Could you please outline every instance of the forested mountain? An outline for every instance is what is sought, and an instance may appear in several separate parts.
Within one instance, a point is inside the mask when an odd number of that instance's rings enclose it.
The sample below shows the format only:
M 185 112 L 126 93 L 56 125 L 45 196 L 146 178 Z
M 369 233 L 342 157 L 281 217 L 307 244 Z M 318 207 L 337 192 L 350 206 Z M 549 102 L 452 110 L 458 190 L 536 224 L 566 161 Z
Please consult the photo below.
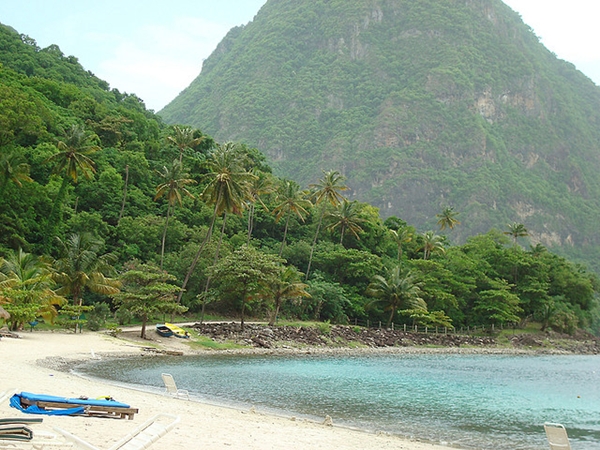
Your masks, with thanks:
M 32 38 L 0 24 L 0 306 L 10 313 L 9 326 L 16 328 L 43 317 L 73 328 L 86 322 L 97 329 L 109 317 L 126 324 L 134 316 L 143 323 L 186 311 L 195 319 L 206 312 L 228 317 L 287 318 L 363 324 L 380 322 L 435 327 L 470 327 L 538 322 L 542 328 L 572 333 L 579 329 L 599 331 L 598 279 L 584 268 L 554 254 L 541 245 L 529 247 L 527 226 L 516 222 L 507 228 L 503 220 L 461 245 L 451 245 L 445 235 L 459 231 L 470 216 L 449 207 L 435 215 L 437 223 L 430 229 L 417 228 L 394 215 L 383 221 L 377 208 L 348 198 L 347 184 L 353 182 L 335 170 L 320 173 L 304 185 L 274 175 L 259 149 L 236 142 L 217 141 L 197 129 L 179 125 L 167 126 L 133 94 L 121 93 L 83 68 L 74 56 L 65 56 L 56 45 L 41 49 Z
M 249 24 L 232 29 L 204 64 L 200 76 L 159 114 L 169 123 L 188 123 L 221 140 L 243 141 L 264 151 L 277 174 L 292 177 L 304 184 L 316 178 L 322 170 L 338 169 L 347 177 L 352 197 L 379 207 L 383 216 L 396 215 L 421 228 L 433 228 L 436 213 L 448 205 L 460 212 L 461 225 L 452 235 L 457 242 L 502 223 L 522 222 L 527 226 L 531 239 L 600 268 L 597 255 L 600 250 L 600 235 L 596 230 L 600 216 L 600 89 L 568 62 L 557 59 L 511 9 L 499 0 L 269 0 Z

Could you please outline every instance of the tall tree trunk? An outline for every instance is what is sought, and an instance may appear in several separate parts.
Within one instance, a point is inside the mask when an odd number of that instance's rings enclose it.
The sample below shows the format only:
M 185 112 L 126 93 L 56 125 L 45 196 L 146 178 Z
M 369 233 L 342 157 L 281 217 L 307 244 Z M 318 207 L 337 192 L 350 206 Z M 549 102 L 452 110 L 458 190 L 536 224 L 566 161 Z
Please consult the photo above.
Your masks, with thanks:
M 140 337 L 143 339 L 146 339 L 146 331 L 147 319 L 147 315 L 144 315 L 142 318 L 142 324 Z
M 246 300 L 246 294 L 245 291 L 242 297 L 241 319 L 241 331 L 244 331 L 244 319 Z
M 395 308 L 392 308 L 391 311 L 389 319 L 388 318 L 387 328 L 389 328 L 393 320 L 394 315 L 395 311 Z
M 281 304 L 281 300 L 275 300 L 275 308 L 270 320 L 268 324 L 270 326 L 274 326 L 277 319 L 278 314 L 280 309 Z
M 325 209 L 323 209 L 320 215 L 318 225 L 312 245 L 310 254 L 309 259 L 309 261 L 306 273 L 305 280 L 308 280 L 314 251 L 318 237 L 320 229 L 322 223 L 322 219 L 325 211 Z
M 248 229 L 247 242 L 249 245 L 253 229 L 253 225 L 254 211 L 255 206 L 253 202 L 248 211 Z
M 123 216 L 127 195 L 128 184 L 129 172 L 129 165 L 126 165 L 125 170 L 125 182 L 124 186 L 122 203 L 119 215 L 117 222 L 117 226 L 118 226 Z
M 81 307 L 83 303 L 83 298 L 81 294 L 81 290 L 76 288 L 73 292 L 73 305 L 79 306 L 80 307 L 77 311 L 77 315 L 74 332 L 77 333 L 77 329 L 79 326 L 80 334 L 82 330 L 82 326 L 79 322 L 79 321 L 81 317 Z
M 213 261 L 213 265 L 215 265 L 219 258 L 220 249 L 222 242 L 227 216 L 226 211 L 224 214 L 222 227 L 217 247 Z M 207 299 L 207 294 L 209 290 L 211 281 L 210 274 L 207 278 L 207 281 L 205 287 L 204 294 L 204 298 Z M 202 324 L 204 316 L 206 302 L 204 301 L 202 305 L 200 324 Z
M 282 255 L 283 249 L 285 245 L 288 229 L 289 222 L 290 218 L 290 213 L 288 213 L 288 215 L 286 219 L 286 222 L 284 230 L 284 234 L 280 248 L 279 255 L 280 258 Z
M 64 199 L 69 179 L 65 176 L 63 179 L 49 215 L 44 237 L 46 250 L 48 253 L 50 250 L 50 242 L 52 238 L 55 234 L 55 231 L 62 219 L 61 214 L 62 203 Z
M 160 269 L 163 270 L 164 253 L 166 237 L 167 230 L 170 216 L 170 211 L 171 207 L 172 206 L 168 205 L 166 219 L 165 226 L 163 232 L 161 248 Z
M 201 254 L 205 246 L 210 240 L 214 226 L 218 205 L 220 198 L 219 194 L 219 198 L 215 204 L 215 208 L 209 229 L 206 236 L 197 252 L 187 273 L 182 284 L 181 290 L 178 295 L 177 302 L 179 305 L 186 286 L 195 268 Z

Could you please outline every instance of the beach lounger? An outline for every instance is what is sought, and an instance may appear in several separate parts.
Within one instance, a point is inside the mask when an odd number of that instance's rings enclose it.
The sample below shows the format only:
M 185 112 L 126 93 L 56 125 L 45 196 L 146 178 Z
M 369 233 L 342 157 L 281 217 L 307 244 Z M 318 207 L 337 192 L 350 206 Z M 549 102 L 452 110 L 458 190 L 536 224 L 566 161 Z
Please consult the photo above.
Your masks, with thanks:
M 81 415 L 133 419 L 134 414 L 138 412 L 138 409 L 129 407 L 130 405 L 112 400 L 104 399 L 70 398 L 22 392 L 19 394 L 14 394 L 10 400 L 10 405 L 15 408 L 25 413 L 32 414 L 59 415 Z
M 106 450 L 141 450 L 147 448 L 163 436 L 173 429 L 180 420 L 178 416 L 167 414 L 158 414 L 147 421 L 135 429 L 109 448 Z M 55 427 L 54 430 L 62 435 L 69 441 L 73 442 L 77 448 L 89 450 L 103 450 L 60 428 Z
M 56 434 L 45 431 L 35 430 L 35 432 L 28 426 L 32 424 L 42 423 L 43 418 L 2 418 L 0 421 L 0 450 L 25 449 L 31 449 L 35 450 L 51 448 L 56 449 L 62 449 L 74 447 L 72 443 L 58 437 Z
M 42 423 L 43 419 L 39 418 L 0 418 L 0 440 L 30 441 L 33 437 L 33 431 L 26 425 L 37 423 Z
M 166 393 L 167 393 L 175 397 L 182 398 L 189 400 L 189 392 L 186 390 L 177 388 L 175 381 L 172 375 L 167 373 L 162 373 L 161 376 L 166 388 Z
M 0 450 L 61 450 L 72 449 L 74 446 L 72 442 L 67 442 L 61 435 L 60 437 L 53 433 L 41 432 L 36 431 L 34 438 L 30 441 L 13 441 L 0 439 Z
M 570 444 L 565 427 L 561 424 L 551 423 L 545 423 L 544 427 L 549 445 L 551 450 L 571 450 Z
M 13 396 L 17 391 L 17 389 L 9 389 L 0 393 L 0 404 L 9 398 Z

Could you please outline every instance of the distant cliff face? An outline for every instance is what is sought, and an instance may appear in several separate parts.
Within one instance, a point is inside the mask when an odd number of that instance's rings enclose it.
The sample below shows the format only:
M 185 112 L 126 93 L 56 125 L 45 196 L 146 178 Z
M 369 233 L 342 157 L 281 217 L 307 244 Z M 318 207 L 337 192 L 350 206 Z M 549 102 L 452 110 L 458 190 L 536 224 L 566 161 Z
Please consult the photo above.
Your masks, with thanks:
M 219 141 L 243 141 L 266 152 L 276 172 L 305 184 L 316 181 L 322 169 L 336 169 L 345 174 L 354 197 L 378 206 L 383 216 L 396 215 L 422 229 L 435 227 L 435 214 L 448 205 L 461 212 L 461 225 L 452 234 L 458 239 L 515 221 L 525 223 L 534 243 L 563 247 L 566 252 L 591 259 L 600 245 L 596 224 L 600 222 L 600 89 L 567 62 L 559 60 L 543 46 L 515 12 L 498 0 L 269 0 L 250 24 L 233 29 L 205 62 L 200 76 L 160 113 L 168 122 L 193 124 Z

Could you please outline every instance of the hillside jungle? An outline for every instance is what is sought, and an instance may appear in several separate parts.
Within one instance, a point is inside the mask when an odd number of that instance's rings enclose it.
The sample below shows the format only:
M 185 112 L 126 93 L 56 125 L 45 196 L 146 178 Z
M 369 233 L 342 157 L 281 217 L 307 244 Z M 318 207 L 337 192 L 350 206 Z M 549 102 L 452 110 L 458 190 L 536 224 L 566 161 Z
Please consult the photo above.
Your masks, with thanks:
M 450 234 L 452 242 L 465 244 L 467 237 L 517 221 L 525 223 L 531 240 L 600 273 L 600 242 L 596 227 L 600 217 L 600 154 L 600 88 L 572 65 L 548 51 L 516 12 L 499 0 L 330 0 L 268 0 L 249 24 L 232 29 L 204 63 L 198 77 L 159 113 L 167 123 L 195 125 L 218 140 L 239 140 L 258 147 L 267 156 L 276 173 L 292 178 L 304 186 L 315 182 L 323 169 L 337 169 L 348 177 L 349 197 L 378 207 L 383 218 L 395 215 L 421 229 L 436 229 L 436 216 L 448 203 L 461 213 L 461 225 Z
M 464 245 L 450 245 L 449 236 L 470 218 L 448 205 L 439 212 L 436 229 L 417 229 L 396 216 L 382 220 L 376 207 L 347 199 L 347 180 L 333 167 L 306 187 L 273 174 L 260 150 L 232 142 L 217 142 L 200 130 L 181 126 L 167 126 L 134 95 L 120 92 L 81 67 L 76 57 L 63 55 L 58 47 L 39 48 L 33 39 L 0 25 L 0 306 L 11 315 L 7 323 L 14 330 L 43 318 L 72 328 L 82 324 L 97 330 L 108 319 L 124 325 L 138 319 L 143 324 L 167 314 L 187 314 L 193 321 L 207 314 L 239 319 L 306 319 L 341 324 L 391 323 L 433 327 L 522 326 L 534 320 L 545 330 L 573 333 L 579 329 L 598 333 L 598 282 L 595 275 L 539 245 L 530 246 L 526 227 L 519 223 L 498 223 L 496 229 L 470 237 Z

